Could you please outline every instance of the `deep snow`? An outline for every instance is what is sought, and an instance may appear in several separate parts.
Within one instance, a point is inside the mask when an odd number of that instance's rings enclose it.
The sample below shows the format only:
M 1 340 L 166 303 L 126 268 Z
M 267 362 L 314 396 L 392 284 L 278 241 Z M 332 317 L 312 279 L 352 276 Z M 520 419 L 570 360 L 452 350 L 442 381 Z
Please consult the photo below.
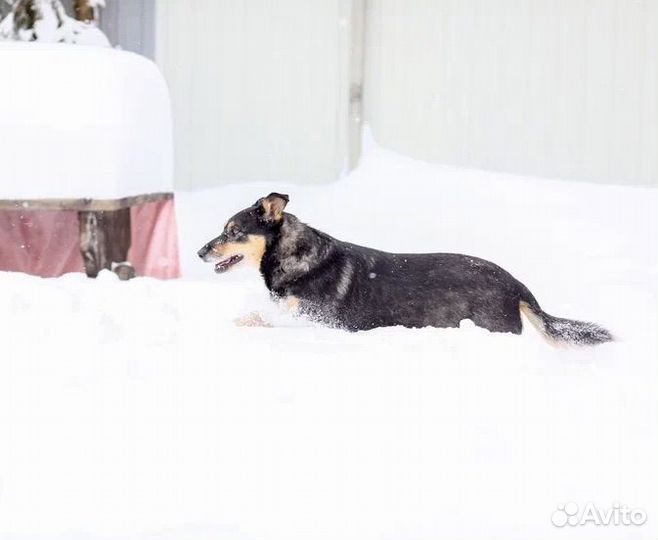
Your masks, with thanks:
M 0 538 L 169 538 L 317 538 L 654 538 L 656 534 L 656 190 L 551 181 L 425 164 L 368 145 L 362 165 L 345 179 L 327 186 L 306 187 L 265 184 L 233 185 L 209 191 L 176 194 L 185 279 L 167 283 L 145 278 L 122 283 L 106 272 L 94 282 L 76 274 L 47 280 L 16 274 L 0 273 L 0 324 L 5 336 L 0 371 Z M 197 259 L 194 252 L 217 232 L 231 214 L 273 190 L 290 193 L 289 212 L 336 237 L 391 251 L 455 251 L 492 259 L 527 284 L 549 314 L 601 322 L 620 338 L 618 342 L 588 349 L 551 349 L 530 326 L 523 336 L 493 334 L 464 323 L 463 329 L 384 329 L 354 334 L 306 325 L 275 312 L 256 273 L 237 270 L 219 277 Z M 615 502 L 644 509 L 649 518 L 644 526 L 552 526 L 550 519 L 558 504 L 571 501 L 609 507 Z M 276 328 L 237 328 L 231 319 L 255 310 L 264 311 Z

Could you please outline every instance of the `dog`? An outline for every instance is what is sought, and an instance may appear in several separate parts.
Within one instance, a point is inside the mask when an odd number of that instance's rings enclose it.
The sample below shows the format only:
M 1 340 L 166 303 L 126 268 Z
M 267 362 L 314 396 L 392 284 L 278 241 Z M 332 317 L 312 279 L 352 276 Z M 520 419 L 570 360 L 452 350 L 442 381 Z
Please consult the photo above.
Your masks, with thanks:
M 413 254 L 389 253 L 340 241 L 301 222 L 297 217 L 284 211 L 289 201 L 287 194 L 271 193 L 229 219 L 220 235 L 203 246 L 197 253 L 204 262 L 214 262 L 216 273 L 223 273 L 242 262 L 258 268 L 272 297 L 283 303 L 294 312 L 333 327 L 354 331 L 401 325 L 405 327 L 458 327 L 462 320 L 469 319 L 477 326 L 496 332 L 522 333 L 521 312 L 552 344 L 594 345 L 614 340 L 609 331 L 597 324 L 555 317 L 544 312 L 528 288 L 501 267 L 480 258 L 451 253 Z

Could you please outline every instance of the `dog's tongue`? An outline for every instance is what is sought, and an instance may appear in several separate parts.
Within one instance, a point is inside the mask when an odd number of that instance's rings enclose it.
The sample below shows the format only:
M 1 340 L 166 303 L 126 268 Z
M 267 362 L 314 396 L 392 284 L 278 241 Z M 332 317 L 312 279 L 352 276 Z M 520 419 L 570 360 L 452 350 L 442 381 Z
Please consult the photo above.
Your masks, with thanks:
M 220 273 L 225 272 L 229 267 L 228 261 L 221 261 L 223 262 L 216 263 L 215 266 L 215 272 Z

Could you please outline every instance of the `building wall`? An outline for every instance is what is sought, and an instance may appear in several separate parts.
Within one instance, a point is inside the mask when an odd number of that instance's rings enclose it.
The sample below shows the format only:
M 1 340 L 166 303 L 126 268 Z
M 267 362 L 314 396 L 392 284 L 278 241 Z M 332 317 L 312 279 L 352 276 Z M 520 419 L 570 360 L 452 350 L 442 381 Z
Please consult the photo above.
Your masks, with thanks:
M 109 0 L 101 11 L 99 24 L 113 46 L 118 46 L 125 50 L 132 51 L 153 59 L 155 52 L 155 0 Z
M 384 146 L 421 159 L 466 166 L 535 175 L 610 183 L 656 184 L 658 180 L 658 1 L 648 0 L 368 0 L 366 42 L 365 114 L 377 140 Z
M 349 164 L 349 122 L 350 108 L 352 5 L 351 0 L 324 0 L 319 2 L 304 0 L 197 0 L 193 2 L 176 0 L 157 0 L 155 21 L 155 57 L 169 84 L 173 103 L 177 185 L 181 188 L 197 188 L 242 181 L 323 182 L 336 179 Z

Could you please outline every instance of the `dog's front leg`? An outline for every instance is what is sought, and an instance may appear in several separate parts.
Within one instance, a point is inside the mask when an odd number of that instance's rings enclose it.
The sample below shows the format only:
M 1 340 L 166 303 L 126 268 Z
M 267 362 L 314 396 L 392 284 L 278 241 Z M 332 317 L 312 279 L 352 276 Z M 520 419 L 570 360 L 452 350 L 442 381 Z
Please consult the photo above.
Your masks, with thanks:
M 241 327 L 273 327 L 269 322 L 265 321 L 261 314 L 257 312 L 252 312 L 248 314 L 238 318 L 234 319 L 234 325 Z
M 300 310 L 300 299 L 292 295 L 288 295 L 282 299 L 281 304 L 283 306 L 284 310 L 293 315 L 298 315 Z

